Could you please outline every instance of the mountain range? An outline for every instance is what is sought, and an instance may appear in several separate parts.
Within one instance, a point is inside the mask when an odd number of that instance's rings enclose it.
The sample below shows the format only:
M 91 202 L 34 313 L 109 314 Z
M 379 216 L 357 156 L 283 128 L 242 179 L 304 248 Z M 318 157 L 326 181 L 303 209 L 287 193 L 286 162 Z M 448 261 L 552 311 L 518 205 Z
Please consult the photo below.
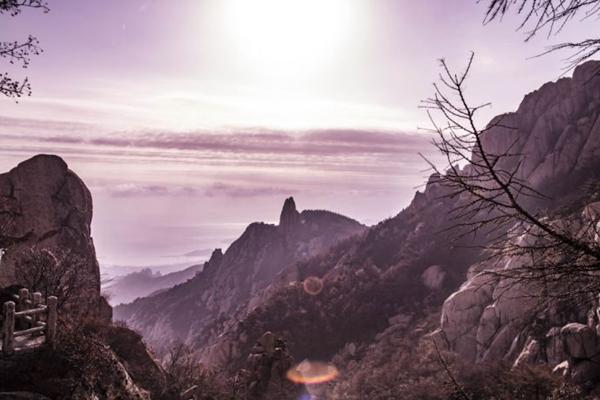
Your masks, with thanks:
M 156 348 L 161 349 L 176 339 L 189 343 L 195 343 L 199 332 L 220 332 L 229 323 L 232 316 L 243 315 L 255 307 L 254 302 L 257 294 L 268 286 L 277 275 L 288 266 L 315 256 L 341 241 L 364 232 L 366 227 L 351 219 L 331 212 L 319 210 L 306 210 L 298 212 L 293 198 L 287 198 L 284 203 L 278 225 L 259 223 L 250 224 L 239 238 L 223 253 L 221 249 L 216 249 L 201 271 L 191 279 L 170 289 L 125 305 L 115 306 L 114 313 L 115 319 L 124 321 L 132 328 L 142 333 L 145 339 Z

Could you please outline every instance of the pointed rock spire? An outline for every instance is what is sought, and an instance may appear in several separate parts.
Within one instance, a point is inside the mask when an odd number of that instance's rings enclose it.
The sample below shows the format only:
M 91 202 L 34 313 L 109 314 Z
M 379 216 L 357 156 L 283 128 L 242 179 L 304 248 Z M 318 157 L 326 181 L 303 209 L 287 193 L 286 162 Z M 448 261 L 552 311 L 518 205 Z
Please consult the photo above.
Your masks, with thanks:
M 293 226 L 299 222 L 300 215 L 297 210 L 293 197 L 290 197 L 285 200 L 280 216 L 279 226 L 286 230 Z
M 208 262 L 212 264 L 214 264 L 218 266 L 222 261 L 223 257 L 223 253 L 221 248 L 218 248 L 214 249 Z

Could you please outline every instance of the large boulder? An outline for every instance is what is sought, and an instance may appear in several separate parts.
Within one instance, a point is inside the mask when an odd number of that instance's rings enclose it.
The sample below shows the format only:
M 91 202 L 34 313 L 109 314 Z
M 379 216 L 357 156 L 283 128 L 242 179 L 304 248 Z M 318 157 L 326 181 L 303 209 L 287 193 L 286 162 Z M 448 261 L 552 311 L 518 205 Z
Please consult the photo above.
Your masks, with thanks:
M 32 250 L 47 251 L 54 254 L 68 254 L 78 259 L 77 268 L 78 282 L 85 286 L 80 288 L 94 301 L 94 310 L 105 318 L 110 317 L 110 307 L 100 299 L 100 272 L 91 235 L 92 203 L 91 193 L 83 182 L 67 165 L 60 157 L 51 155 L 38 155 L 21 163 L 10 171 L 0 175 L 0 249 L 4 250 L 0 263 L 0 287 L 26 283 L 28 270 L 17 266 L 27 265 L 26 259 L 31 256 Z
M 480 321 L 488 304 L 492 301 L 493 288 L 496 282 L 496 277 L 482 272 L 468 281 L 456 292 L 446 299 L 442 307 L 441 326 L 444 336 L 450 345 L 451 349 L 459 353 L 468 359 L 473 360 L 477 357 L 477 338 Z M 490 336 L 486 333 L 479 333 L 479 336 Z M 493 331 L 495 333 L 499 327 L 494 326 Z M 488 315 L 489 311 L 484 313 Z
M 142 337 L 137 333 L 123 326 L 108 326 L 103 328 L 103 335 L 107 344 L 128 372 L 135 384 L 151 393 L 152 398 L 159 398 L 164 392 L 167 385 L 166 373 L 142 340 Z
M 568 355 L 574 359 L 590 359 L 596 356 L 598 352 L 598 344 L 596 332 L 591 328 L 580 323 L 570 323 L 561 328 L 560 332 L 565 344 L 565 347 Z

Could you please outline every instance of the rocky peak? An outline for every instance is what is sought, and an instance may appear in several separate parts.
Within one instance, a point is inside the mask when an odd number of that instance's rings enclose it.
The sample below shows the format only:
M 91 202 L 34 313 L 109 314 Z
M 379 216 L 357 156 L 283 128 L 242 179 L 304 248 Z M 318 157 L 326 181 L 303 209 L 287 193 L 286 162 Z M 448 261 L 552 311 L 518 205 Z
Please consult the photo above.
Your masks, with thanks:
M 295 202 L 293 197 L 290 197 L 285 200 L 280 216 L 279 226 L 283 229 L 287 231 L 288 230 L 299 222 L 300 216 L 299 212 L 297 211 Z
M 213 251 L 209 260 L 204 265 L 202 272 L 209 273 L 212 271 L 216 271 L 218 269 L 222 262 L 223 258 L 223 254 L 222 249 L 218 248 L 214 250 Z
M 223 253 L 221 248 L 216 248 L 212 253 L 210 258 L 208 262 L 210 265 L 214 265 L 218 267 L 218 266 L 222 261 L 223 257 Z

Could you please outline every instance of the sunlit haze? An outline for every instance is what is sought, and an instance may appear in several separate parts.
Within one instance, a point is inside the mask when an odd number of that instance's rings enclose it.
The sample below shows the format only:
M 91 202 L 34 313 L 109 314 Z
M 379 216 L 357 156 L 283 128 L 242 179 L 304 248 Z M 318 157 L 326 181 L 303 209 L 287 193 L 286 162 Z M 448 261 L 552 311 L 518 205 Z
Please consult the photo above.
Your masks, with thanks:
M 482 118 L 482 123 L 495 114 L 516 109 L 524 93 L 561 76 L 565 53 L 533 58 L 550 44 L 579 37 L 594 20 L 567 27 L 557 38 L 537 37 L 523 44 L 524 33 L 515 31 L 519 21 L 508 17 L 501 23 L 483 24 L 484 6 L 473 1 L 355 0 L 128 0 L 78 1 L 56 0 L 47 14 L 34 10 L 3 20 L 0 31 L 3 38 L 22 39 L 30 33 L 39 37 L 45 53 L 33 59 L 29 70 L 10 69 L 19 78 L 26 72 L 32 82 L 33 96 L 18 101 L 0 98 L 0 167 L 4 172 L 26 158 L 41 152 L 60 154 L 85 181 L 94 196 L 93 234 L 101 266 L 186 265 L 191 259 L 204 260 L 216 246 L 225 248 L 253 220 L 276 222 L 284 199 L 293 194 L 300 209 L 326 209 L 345 214 L 369 225 L 393 215 L 406 206 L 429 173 L 420 153 L 434 160 L 437 156 L 426 131 L 428 120 L 419 103 L 431 94 L 441 56 L 460 68 L 473 50 L 476 55 L 470 91 L 475 101 L 494 101 Z M 506 91 L 506 82 L 519 89 Z

